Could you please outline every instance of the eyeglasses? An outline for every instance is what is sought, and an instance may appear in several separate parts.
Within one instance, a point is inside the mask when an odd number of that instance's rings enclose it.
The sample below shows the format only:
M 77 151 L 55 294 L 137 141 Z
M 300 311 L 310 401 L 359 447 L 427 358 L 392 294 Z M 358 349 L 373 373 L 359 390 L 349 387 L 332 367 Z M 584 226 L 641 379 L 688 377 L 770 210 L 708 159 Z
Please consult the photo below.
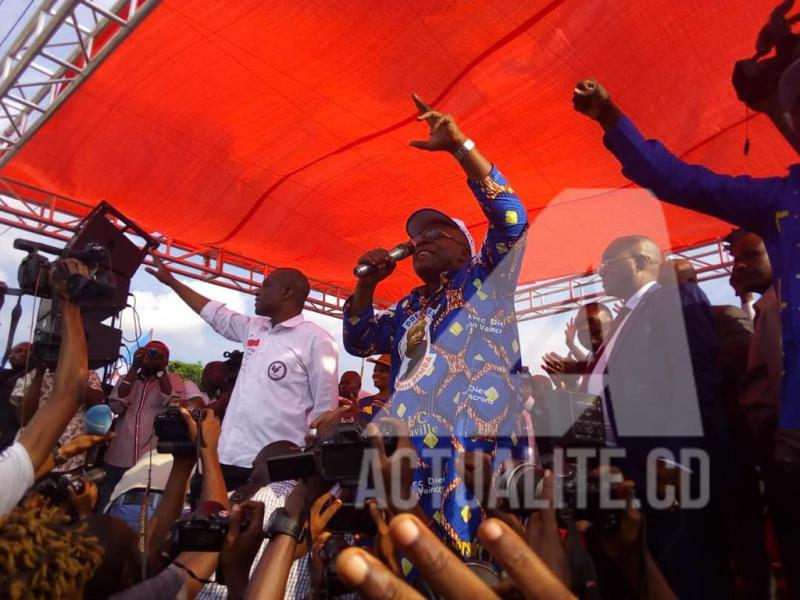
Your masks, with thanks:
M 598 265 L 598 270 L 603 270 L 607 269 L 610 265 L 623 260 L 635 258 L 641 255 L 635 254 L 633 255 L 628 255 L 604 260 Z
M 415 245 L 423 241 L 434 241 L 443 237 L 451 240 L 461 245 L 466 245 L 465 241 L 457 238 L 440 229 L 429 229 L 411 239 L 411 242 Z

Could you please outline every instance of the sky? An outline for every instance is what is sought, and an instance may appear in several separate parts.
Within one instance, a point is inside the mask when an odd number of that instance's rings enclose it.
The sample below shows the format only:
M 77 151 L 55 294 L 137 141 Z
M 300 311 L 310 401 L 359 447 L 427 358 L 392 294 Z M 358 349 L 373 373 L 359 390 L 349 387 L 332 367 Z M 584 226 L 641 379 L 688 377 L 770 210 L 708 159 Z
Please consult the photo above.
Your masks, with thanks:
M 171 348 L 171 357 L 188 362 L 205 362 L 221 359 L 223 351 L 235 349 L 236 345 L 218 336 L 171 291 L 146 273 L 142 267 L 133 278 L 131 289 L 143 332 L 153 329 L 154 338 L 164 341 Z M 537 371 L 542 354 L 547 351 L 565 352 L 563 331 L 567 320 L 573 316 L 572 312 L 553 317 L 532 320 L 520 324 L 520 338 L 524 364 L 530 365 L 532 371 Z M 0 54 L 4 55 L 16 36 L 40 4 L 42 0 L 0 0 Z M 39 239 L 47 244 L 53 242 L 13 229 L 0 230 L 0 279 L 12 287 L 16 287 L 16 270 L 26 253 L 13 249 L 14 238 Z M 364 373 L 364 388 L 371 391 L 371 365 L 365 365 L 361 359 L 348 355 L 341 345 L 341 322 L 337 319 L 306 311 L 305 316 L 325 329 L 338 341 L 340 349 L 340 373 L 350 369 Z M 208 298 L 224 302 L 231 309 L 247 314 L 253 315 L 253 297 L 242 293 L 193 280 L 183 280 Z M 738 304 L 724 278 L 702 285 L 713 304 Z M 23 316 L 17 330 L 16 341 L 27 339 L 31 329 L 32 299 L 26 296 L 23 300 Z M 9 318 L 15 299 L 10 297 L 0 312 L 0 343 L 4 345 L 7 338 Z M 129 340 L 135 339 L 133 309 L 128 309 L 122 314 L 123 334 Z M 25 12 L 24 16 L 14 28 L 18 17 Z M 105 6 L 111 3 L 103 0 L 100 5 Z

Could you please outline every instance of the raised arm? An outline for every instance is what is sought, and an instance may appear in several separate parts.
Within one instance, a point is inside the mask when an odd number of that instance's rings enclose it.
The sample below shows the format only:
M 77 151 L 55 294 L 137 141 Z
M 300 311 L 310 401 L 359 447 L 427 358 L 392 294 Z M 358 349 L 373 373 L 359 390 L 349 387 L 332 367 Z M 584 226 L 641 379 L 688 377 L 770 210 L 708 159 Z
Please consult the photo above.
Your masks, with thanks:
M 20 435 L 19 440 L 29 454 L 34 471 L 37 471 L 50 453 L 69 422 L 77 411 L 82 400 L 88 372 L 88 359 L 86 339 L 80 309 L 66 294 L 66 276 L 53 287 L 60 288 L 60 294 L 63 301 L 62 310 L 62 336 L 53 392 L 48 402 L 38 410 Z M 87 268 L 77 260 L 67 259 L 60 264 L 71 274 L 75 273 L 88 276 Z
M 658 141 L 645 139 L 632 123 L 613 102 L 604 87 L 590 78 L 578 83 L 573 94 L 573 105 L 577 111 L 598 122 L 605 130 L 604 143 L 620 162 L 624 176 L 641 186 L 650 189 L 661 200 L 714 216 L 764 236 L 778 217 L 774 212 L 775 196 L 783 184 L 781 178 L 755 179 L 746 176 L 734 177 L 715 173 L 702 166 L 687 164 L 675 156 Z
M 164 284 L 169 287 L 193 310 L 199 314 L 210 300 L 176 279 L 163 262 L 155 254 L 151 252 L 150 256 L 156 268 L 147 268 L 146 271 Z

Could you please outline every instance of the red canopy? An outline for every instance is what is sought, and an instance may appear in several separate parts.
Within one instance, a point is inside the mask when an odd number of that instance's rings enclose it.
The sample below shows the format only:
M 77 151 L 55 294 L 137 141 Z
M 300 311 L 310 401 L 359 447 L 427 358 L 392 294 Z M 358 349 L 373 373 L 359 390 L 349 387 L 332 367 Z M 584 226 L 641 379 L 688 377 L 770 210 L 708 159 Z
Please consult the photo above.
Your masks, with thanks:
M 637 232 L 654 235 L 666 245 L 681 247 L 716 238 L 730 226 L 688 211 L 666 208 L 667 240 L 653 219 L 641 219 L 639 196 L 600 194 L 597 189 L 626 186 L 616 161 L 603 149 L 599 127 L 573 112 L 569 98 L 575 82 L 586 76 L 597 76 L 645 133 L 659 138 L 684 158 L 730 173 L 781 174 L 795 156 L 763 116 L 750 116 L 751 154 L 743 157 L 745 110 L 729 85 L 733 61 L 752 54 L 755 37 L 776 0 L 729 0 L 725 3 L 621 0 L 526 2 L 456 0 L 367 1 L 247 0 L 223 4 L 206 0 L 164 0 L 15 155 L 1 174 L 94 204 L 104 198 L 145 227 L 197 245 L 211 244 L 270 264 L 297 266 L 314 278 L 349 287 L 354 260 L 368 248 L 402 241 L 406 216 L 426 204 L 463 218 L 481 240 L 486 223 L 451 157 L 409 149 L 407 141 L 425 136 L 426 127 L 415 122 L 411 91 L 457 117 L 460 126 L 505 173 L 530 211 L 532 243 L 523 269 L 522 282 L 575 273 L 596 263 L 600 250 L 613 235 Z M 414 285 L 413 273 L 405 268 L 386 283 L 383 295 L 396 297 Z

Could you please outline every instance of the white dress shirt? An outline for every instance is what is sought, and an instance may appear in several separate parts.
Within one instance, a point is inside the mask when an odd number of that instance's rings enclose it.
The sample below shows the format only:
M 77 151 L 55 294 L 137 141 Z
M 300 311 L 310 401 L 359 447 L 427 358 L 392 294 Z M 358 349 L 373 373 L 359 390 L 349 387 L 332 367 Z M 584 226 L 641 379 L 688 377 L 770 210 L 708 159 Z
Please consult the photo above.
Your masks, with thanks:
M 624 307 L 629 310 L 620 323 L 615 326 L 612 336 L 603 343 L 602 352 L 589 377 L 586 389 L 588 393 L 598 396 L 603 399 L 604 419 L 606 427 L 606 439 L 609 444 L 615 444 L 616 442 L 611 425 L 604 391 L 605 385 L 605 374 L 608 362 L 618 338 L 626 323 L 647 292 L 658 283 L 653 281 L 642 286 L 625 302 Z
M 338 348 L 332 336 L 322 328 L 299 315 L 274 326 L 267 317 L 249 317 L 233 312 L 220 303 L 211 301 L 203 309 L 200 316 L 225 338 L 244 344 L 244 357 L 224 418 L 218 449 L 221 464 L 250 468 L 257 453 L 266 445 L 276 441 L 287 440 L 302 446 L 310 423 L 325 412 L 336 408 L 338 397 Z

